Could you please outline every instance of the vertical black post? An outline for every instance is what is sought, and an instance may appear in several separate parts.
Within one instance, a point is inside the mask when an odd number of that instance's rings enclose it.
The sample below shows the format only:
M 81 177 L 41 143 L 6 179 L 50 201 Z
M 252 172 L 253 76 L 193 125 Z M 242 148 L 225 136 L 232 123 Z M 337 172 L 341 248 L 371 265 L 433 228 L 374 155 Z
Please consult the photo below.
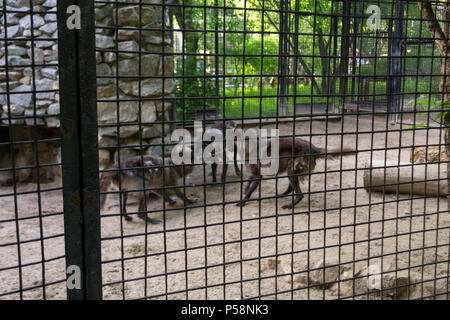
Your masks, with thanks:
M 218 1 L 216 0 L 214 4 L 216 8 L 215 9 L 215 20 L 216 18 L 215 25 L 215 57 L 214 55 L 215 63 L 215 89 L 216 97 L 215 101 L 216 111 L 216 118 L 218 118 L 219 114 L 219 107 L 220 103 L 219 98 L 220 94 L 219 81 L 219 46 L 218 25 L 218 21 L 219 17 L 218 12 Z
M 392 42 L 390 47 L 391 51 L 389 55 L 390 59 L 389 76 L 389 85 L 387 86 L 388 92 L 387 91 L 388 99 L 388 112 L 390 113 L 392 122 L 396 122 L 398 117 L 398 112 L 400 111 L 401 89 L 402 56 L 403 31 L 404 21 L 403 22 L 404 14 L 404 2 L 400 0 L 396 2 L 395 29 L 391 40 Z
M 331 110 L 329 109 L 326 111 L 329 112 L 331 111 L 336 112 L 335 107 L 336 85 L 337 77 L 338 76 L 335 71 L 336 69 L 337 52 L 338 44 L 338 19 L 336 13 L 336 6 L 339 10 L 339 6 L 338 4 L 336 5 L 333 1 L 332 6 L 332 22 L 333 44 L 333 63 L 332 84 L 331 89 L 332 87 L 331 95 L 333 98 L 330 106 Z
M 280 105 L 280 110 L 282 115 L 287 115 L 288 107 L 287 96 L 288 92 L 287 88 L 288 60 L 288 40 L 289 26 L 288 22 L 289 16 L 289 1 L 283 0 L 281 3 L 280 21 L 281 25 L 280 28 L 281 32 L 281 60 L 280 94 L 281 98 Z
M 169 36 L 171 40 L 172 52 L 175 52 L 176 48 L 174 34 L 173 28 L 174 30 L 173 21 L 173 11 L 171 7 L 168 8 L 169 27 L 170 31 L 169 32 Z M 170 124 L 170 132 L 174 131 L 176 127 L 176 116 L 177 118 L 176 111 L 176 104 L 174 100 L 170 102 L 171 104 L 169 116 Z
M 341 112 L 345 111 L 344 110 L 344 105 L 346 101 L 348 78 L 349 56 L 350 34 L 350 22 L 351 4 L 351 0 L 344 0 L 343 3 L 343 10 L 342 29 L 341 52 L 341 62 L 340 66 L 341 68 L 340 72 L 341 76 L 340 81 L 340 108 L 342 108 Z
M 360 31 L 360 23 L 363 21 L 357 17 L 359 13 L 358 4 L 355 0 L 353 3 L 353 12 L 354 16 L 353 23 L 353 31 L 354 35 L 352 38 L 352 55 L 351 59 L 352 63 L 351 78 L 351 94 L 352 100 L 355 95 L 355 91 L 357 83 L 361 83 L 359 78 L 356 82 L 357 60 L 357 54 L 358 56 L 357 48 L 358 44 L 357 43 L 357 37 L 356 35 L 363 31 L 362 27 Z M 361 54 L 360 52 L 358 59 L 361 59 Z M 360 40 L 362 42 L 362 36 Z M 359 97 L 360 92 L 358 92 Z
M 60 97 L 62 148 L 62 163 L 66 261 L 67 267 L 76 266 L 81 272 L 81 288 L 67 288 L 67 299 L 102 299 L 101 266 L 99 192 L 98 163 L 98 140 L 96 94 L 95 24 L 94 2 L 90 0 L 58 0 L 58 42 L 60 73 Z M 67 22 L 70 16 L 76 15 L 76 11 L 68 13 L 67 9 L 74 4 L 81 14 L 81 29 L 69 29 Z

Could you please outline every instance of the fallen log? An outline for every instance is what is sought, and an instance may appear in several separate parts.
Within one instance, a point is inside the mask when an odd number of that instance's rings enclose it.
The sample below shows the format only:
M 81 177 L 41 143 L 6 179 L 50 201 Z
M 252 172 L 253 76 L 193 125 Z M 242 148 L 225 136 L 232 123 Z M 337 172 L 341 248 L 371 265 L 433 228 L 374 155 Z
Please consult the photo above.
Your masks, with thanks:
M 368 192 L 375 191 L 390 193 L 412 194 L 426 196 L 448 196 L 447 169 L 447 164 L 412 164 L 408 163 L 399 165 L 398 162 L 386 162 L 382 160 L 373 160 L 371 164 L 368 161 L 365 166 L 364 175 L 364 187 Z

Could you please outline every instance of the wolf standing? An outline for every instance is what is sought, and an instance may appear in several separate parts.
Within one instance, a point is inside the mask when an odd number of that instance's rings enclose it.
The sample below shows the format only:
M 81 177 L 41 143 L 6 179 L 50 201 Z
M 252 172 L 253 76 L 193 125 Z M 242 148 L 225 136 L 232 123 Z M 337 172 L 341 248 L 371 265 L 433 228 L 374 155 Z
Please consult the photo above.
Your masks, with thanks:
M 133 220 L 127 213 L 126 208 L 126 204 L 129 191 L 139 192 L 139 211 L 138 216 L 145 221 L 154 224 L 161 223 L 160 220 L 148 218 L 146 211 L 146 194 L 144 190 L 150 188 L 158 188 L 150 191 L 158 194 L 171 204 L 175 204 L 176 200 L 170 198 L 170 194 L 174 194 L 189 204 L 195 203 L 198 199 L 188 199 L 178 186 L 178 180 L 184 176 L 190 174 L 193 170 L 193 166 L 176 166 L 169 157 L 162 159 L 161 157 L 145 155 L 133 157 L 120 162 L 120 166 L 117 162 L 111 167 L 111 171 L 102 173 L 100 177 L 100 190 L 102 193 L 106 192 L 111 184 L 119 185 L 119 174 L 120 176 L 120 185 L 123 192 L 122 196 L 123 198 L 121 211 L 127 221 Z M 101 194 L 100 199 L 101 208 L 103 208 L 106 201 L 107 194 Z M 164 191 L 162 188 L 166 188 L 170 187 Z

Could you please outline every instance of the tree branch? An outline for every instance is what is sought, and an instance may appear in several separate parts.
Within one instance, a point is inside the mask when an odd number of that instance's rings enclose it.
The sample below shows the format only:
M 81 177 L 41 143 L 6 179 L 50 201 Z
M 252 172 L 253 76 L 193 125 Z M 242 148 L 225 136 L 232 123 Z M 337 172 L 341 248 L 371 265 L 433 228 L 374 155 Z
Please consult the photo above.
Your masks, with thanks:
M 447 56 L 447 48 L 448 40 L 441 27 L 434 12 L 431 1 L 424 1 L 426 0 L 418 2 L 418 5 L 421 10 L 423 19 L 426 20 L 425 23 L 431 35 L 435 40 L 437 46 L 442 56 Z

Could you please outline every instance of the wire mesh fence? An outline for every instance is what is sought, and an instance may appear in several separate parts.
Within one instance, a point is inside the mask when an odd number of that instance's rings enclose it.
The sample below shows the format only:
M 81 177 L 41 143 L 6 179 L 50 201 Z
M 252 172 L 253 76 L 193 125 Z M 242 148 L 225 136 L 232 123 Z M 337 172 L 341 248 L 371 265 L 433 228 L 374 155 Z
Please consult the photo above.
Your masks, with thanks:
M 31 6 L 3 0 L 0 68 L 2 115 L 2 173 L 0 231 L 0 272 L 0 297 L 8 298 L 199 299 L 448 299 L 450 220 L 448 206 L 446 54 L 441 35 L 448 35 L 450 16 L 446 1 L 361 1 L 246 0 L 99 1 L 78 3 L 82 18 L 79 32 L 69 28 L 68 20 L 77 15 L 67 9 L 74 1 L 58 1 L 58 33 L 48 25 L 56 22 L 56 6 L 49 0 Z M 66 288 L 66 266 L 80 266 L 83 289 Z M 36 179 L 19 180 L 23 171 Z M 59 53 L 52 47 L 59 37 Z M 18 147 L 29 144 L 29 154 Z M 20 160 L 31 154 L 31 163 Z M 21 140 L 27 131 L 35 133 Z M 24 20 L 32 14 L 30 25 Z
M 59 131 L 58 74 L 57 40 L 56 25 L 56 5 L 35 5 L 26 4 L 22 1 L 0 1 L 0 106 L 0 156 L 1 160 L 0 171 L 0 276 L 1 282 L 0 299 L 39 299 L 65 296 L 65 266 L 64 235 L 60 154 L 61 138 Z

